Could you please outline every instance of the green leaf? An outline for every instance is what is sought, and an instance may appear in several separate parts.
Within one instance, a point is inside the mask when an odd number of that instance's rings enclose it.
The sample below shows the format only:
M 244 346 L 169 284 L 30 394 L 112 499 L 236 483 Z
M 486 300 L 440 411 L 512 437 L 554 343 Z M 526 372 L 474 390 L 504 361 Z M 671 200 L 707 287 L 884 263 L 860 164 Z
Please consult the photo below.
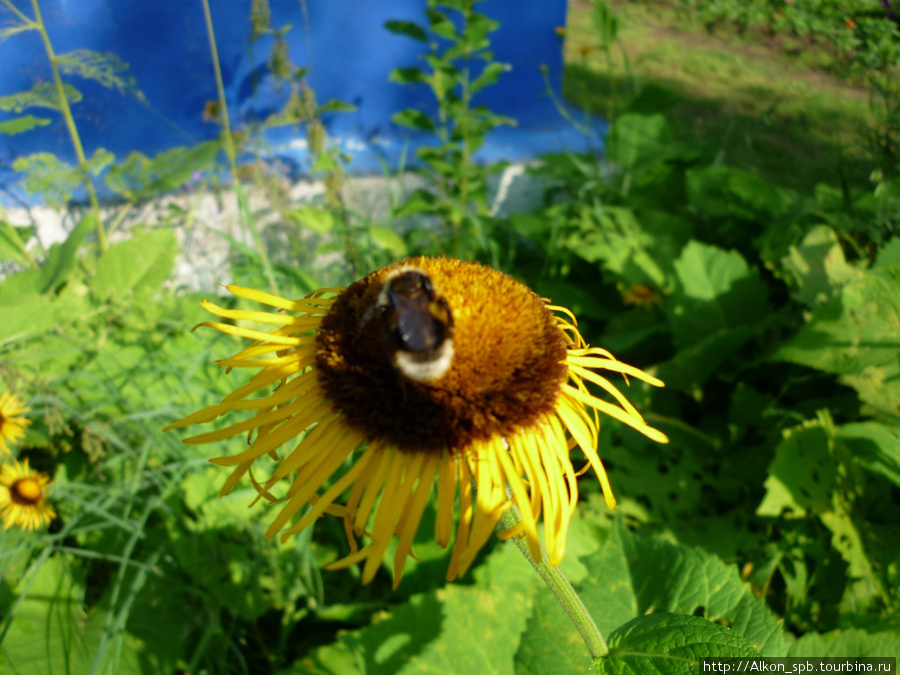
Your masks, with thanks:
M 731 218 L 761 222 L 786 212 L 790 208 L 791 201 L 787 193 L 780 188 L 771 185 L 757 175 L 742 169 L 721 165 L 716 165 L 688 170 L 686 175 L 688 195 L 691 205 L 702 214 L 710 217 Z
M 843 425 L 838 428 L 836 439 L 839 444 L 846 448 L 855 463 L 874 473 L 882 476 L 900 487 L 900 428 L 875 422 L 861 422 Z
M 140 100 L 144 100 L 144 95 L 137 89 L 134 77 L 123 77 L 119 74 L 128 70 L 129 65 L 121 60 L 116 54 L 110 52 L 102 53 L 87 49 L 79 49 L 55 56 L 60 71 L 66 74 L 75 75 L 92 80 L 107 88 L 116 90 L 122 93 L 131 92 Z
M 48 293 L 56 291 L 64 283 L 76 265 L 79 252 L 88 234 L 97 228 L 97 219 L 95 213 L 90 212 L 82 218 L 63 243 L 52 245 L 48 252 L 42 270 L 42 281 L 40 293 Z
M 13 226 L 6 222 L 0 221 L 0 262 L 11 261 L 24 265 L 29 264 L 29 261 L 25 254 L 25 242 L 31 235 L 30 228 L 18 228 Z M 24 241 L 18 230 L 22 230 L 25 235 Z
M 787 654 L 790 657 L 836 657 L 855 658 L 864 657 L 887 658 L 900 658 L 900 636 L 895 632 L 868 633 L 858 629 L 834 630 L 824 634 L 810 632 L 798 638 L 791 646 Z
M 190 181 L 195 173 L 210 170 L 221 147 L 218 139 L 187 147 L 176 147 L 158 154 L 151 159 L 139 152 L 132 152 L 125 161 L 111 166 L 106 178 L 106 183 L 110 189 L 132 201 L 137 201 L 158 196 L 162 193 L 178 189 Z
M 304 672 L 327 673 L 363 672 L 369 675 L 407 675 L 413 673 L 482 673 L 496 675 L 514 675 L 513 657 L 531 610 L 536 578 L 515 547 L 503 546 L 490 555 L 485 564 L 475 571 L 475 582 L 468 584 L 449 584 L 444 588 L 413 596 L 406 603 L 393 607 L 389 615 L 363 629 L 346 633 L 340 638 L 341 652 L 353 654 L 353 670 L 334 671 L 335 663 L 350 663 L 349 659 L 340 656 L 333 647 L 316 650 L 306 662 Z
M 336 221 L 332 213 L 321 208 L 312 206 L 304 206 L 288 212 L 285 214 L 299 225 L 307 228 L 318 234 L 323 234 L 332 230 Z
M 800 426 L 784 431 L 782 440 L 775 450 L 775 457 L 769 469 L 769 476 L 765 482 L 766 494 L 756 513 L 763 516 L 780 517 L 784 515 L 798 517 L 806 516 L 807 512 L 818 513 L 831 509 L 834 484 L 837 474 L 837 465 L 831 451 L 831 439 L 833 432 L 823 419 L 806 422 Z
M 628 675 L 644 673 L 651 675 L 662 673 L 697 673 L 700 657 L 760 657 L 759 652 L 744 638 L 727 628 L 699 617 L 670 614 L 655 614 L 636 618 L 612 632 L 608 637 L 609 655 L 594 662 L 594 671 L 611 675 Z
M 55 318 L 53 314 L 51 300 L 48 296 L 35 293 L 29 294 L 24 294 L 12 291 L 10 280 L 6 280 L 0 287 L 0 306 L 2 310 L 3 320 L 0 324 L 0 345 L 21 340 L 46 331 L 55 325 Z M 28 275 L 34 279 L 39 279 L 38 274 Z M 18 273 L 15 277 L 23 277 L 26 273 Z M 37 270 L 30 270 L 27 272 L 37 272 Z
M 399 35 L 403 35 L 421 42 L 428 42 L 428 37 L 424 29 L 417 24 L 411 22 L 391 20 L 386 22 L 383 26 L 390 32 Z
M 3 662 L 9 672 L 37 675 L 49 675 L 57 673 L 82 672 L 76 664 L 88 665 L 90 655 L 83 641 L 83 624 L 84 576 L 79 566 L 67 556 L 61 554 L 45 558 L 32 579 L 25 577 L 13 592 L 21 601 L 14 614 L 3 644 Z
M 0 97 L 0 111 L 13 112 L 19 113 L 26 109 L 34 107 L 45 108 L 57 111 L 60 110 L 56 87 L 52 83 L 44 82 L 38 82 L 28 91 Z M 63 87 L 65 95 L 70 105 L 77 103 L 83 98 L 81 92 L 71 85 L 65 83 Z
M 428 82 L 428 78 L 422 70 L 414 67 L 408 68 L 400 68 L 392 70 L 389 77 L 389 81 L 398 83 L 404 85 L 416 83 L 424 83 Z
M 410 108 L 394 114 L 391 119 L 396 124 L 418 130 L 423 131 L 435 131 L 435 123 L 422 111 Z
M 616 118 L 606 139 L 606 151 L 609 159 L 619 165 L 622 170 L 628 171 L 645 162 L 656 160 L 671 145 L 671 134 L 669 126 L 664 116 L 660 114 L 646 115 L 627 113 Z
M 612 46 L 617 37 L 618 31 L 618 19 L 612 12 L 606 3 L 601 0 L 592 0 L 593 8 L 591 12 L 591 18 L 594 28 L 594 34 L 598 41 L 601 49 L 607 49 Z
M 13 135 L 27 131 L 39 126 L 45 126 L 49 124 L 51 120 L 44 118 L 40 118 L 28 115 L 1 122 L 0 123 L 0 133 L 4 134 Z
M 653 612 L 699 615 L 703 619 L 731 627 L 730 634 L 742 640 L 739 644 L 769 656 L 782 656 L 788 648 L 781 621 L 740 579 L 737 568 L 702 550 L 631 534 L 617 518 L 605 546 L 581 561 L 589 574 L 575 587 L 602 635 L 608 635 L 611 648 L 615 629 L 632 619 Z M 583 672 L 585 661 L 577 656 L 558 659 L 560 653 L 575 649 L 580 640 L 574 627 L 568 624 L 563 612 L 551 603 L 537 602 L 516 660 L 530 673 L 554 672 L 566 675 Z
M 769 315 L 766 285 L 737 251 L 729 251 L 691 240 L 673 265 L 680 285 L 666 306 L 676 345 L 680 350 L 694 345 L 719 331 L 757 325 Z
M 100 258 L 97 264 L 97 272 L 91 284 L 99 301 L 104 301 L 111 298 L 122 299 L 134 293 L 158 290 L 160 286 L 169 276 L 174 266 L 174 260 L 179 248 L 173 231 L 161 229 L 135 235 L 132 239 L 113 244 Z
M 315 109 L 315 115 L 317 117 L 327 113 L 336 112 L 353 112 L 357 110 L 357 106 L 335 99 L 333 99 Z
M 900 238 L 893 238 L 885 244 L 879 252 L 872 269 L 880 269 L 892 266 L 900 266 Z
M 790 247 L 788 256 L 782 259 L 782 264 L 792 277 L 797 289 L 794 295 L 800 301 L 809 306 L 814 306 L 825 302 L 845 284 L 862 276 L 863 271 L 847 262 L 836 235 L 832 229 L 826 226 L 816 226 L 806 235 L 800 245 Z
M 392 229 L 383 227 L 371 226 L 368 230 L 370 236 L 377 247 L 388 252 L 393 256 L 399 258 L 403 257 L 407 255 L 407 248 L 405 243 L 401 237 Z
M 511 70 L 508 64 L 497 62 L 493 62 L 488 64 L 482 72 L 470 85 L 470 92 L 473 94 L 488 86 L 496 83 L 502 73 Z
M 429 26 L 432 31 L 440 37 L 454 41 L 458 39 L 455 26 L 446 14 L 432 7 L 426 8 L 426 14 L 429 20 Z
M 797 363 L 838 375 L 841 382 L 856 389 L 862 401 L 870 405 L 870 410 L 900 418 L 900 361 L 897 357 L 897 349 L 900 344 L 900 267 L 888 267 L 883 269 L 866 271 L 862 278 L 847 284 L 836 297 L 817 309 L 810 320 L 791 341 L 775 353 L 773 359 Z
M 13 164 L 14 170 L 26 173 L 24 183 L 25 189 L 30 193 L 39 195 L 50 204 L 59 205 L 70 200 L 74 191 L 83 184 L 86 179 L 85 173 L 78 167 L 67 164 L 51 153 L 37 153 L 33 155 L 18 158 Z M 88 172 L 95 175 L 102 171 L 114 161 L 114 156 L 103 148 L 98 148 L 92 157 L 88 159 L 86 168 Z

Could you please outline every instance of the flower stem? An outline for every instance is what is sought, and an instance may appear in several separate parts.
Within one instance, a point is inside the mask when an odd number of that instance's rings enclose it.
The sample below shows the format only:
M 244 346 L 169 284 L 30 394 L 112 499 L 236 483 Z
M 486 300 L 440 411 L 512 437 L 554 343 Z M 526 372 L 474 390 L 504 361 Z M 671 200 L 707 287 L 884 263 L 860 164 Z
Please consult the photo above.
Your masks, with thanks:
M 568 580 L 559 568 L 549 565 L 549 557 L 542 544 L 540 562 L 532 559 L 527 543 L 524 538 L 516 536 L 512 540 L 551 590 L 582 637 L 593 659 L 604 657 L 609 651 L 606 642 L 580 598 Z M 500 521 L 500 529 L 510 529 L 522 521 L 517 506 L 513 505 L 505 511 Z

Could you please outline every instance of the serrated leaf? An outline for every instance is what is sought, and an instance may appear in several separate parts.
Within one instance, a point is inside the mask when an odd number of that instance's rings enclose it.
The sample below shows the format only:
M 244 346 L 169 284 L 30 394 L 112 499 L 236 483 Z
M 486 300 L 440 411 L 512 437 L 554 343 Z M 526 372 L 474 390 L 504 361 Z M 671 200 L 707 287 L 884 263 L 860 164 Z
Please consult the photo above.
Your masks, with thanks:
M 106 176 L 107 187 L 133 201 L 157 197 L 162 193 L 178 189 L 190 181 L 197 173 L 208 170 L 214 165 L 216 156 L 221 146 L 217 139 L 188 147 L 179 146 L 160 153 L 151 158 L 139 152 L 132 152 L 123 162 L 112 165 Z
M 900 344 L 900 267 L 889 267 L 878 270 L 868 270 L 861 278 L 846 285 L 838 295 L 816 310 L 811 319 L 792 340 L 775 353 L 773 359 L 797 363 L 838 375 L 842 382 L 856 389 L 861 400 L 876 410 L 900 419 L 900 360 L 897 349 Z
M 724 624 L 764 656 L 783 656 L 787 647 L 781 620 L 740 579 L 737 569 L 703 550 L 644 538 L 630 533 L 618 518 L 607 541 L 596 553 L 581 559 L 589 574 L 576 587 L 585 606 L 602 634 L 610 636 L 614 629 L 649 612 L 665 612 L 686 615 L 699 614 L 708 621 Z M 516 658 L 532 673 L 552 671 L 567 675 L 582 672 L 583 660 L 566 658 L 565 667 L 555 668 L 554 654 L 575 648 L 580 639 L 576 630 L 562 621 L 562 613 L 548 604 L 538 604 L 522 640 L 522 651 Z
M 410 108 L 394 114 L 391 119 L 395 124 L 422 131 L 434 131 L 435 127 L 433 120 L 421 111 Z
M 608 638 L 609 655 L 594 661 L 595 672 L 613 675 L 658 675 L 662 673 L 694 673 L 698 669 L 700 657 L 760 657 L 759 653 L 750 642 L 728 628 L 698 617 L 693 616 L 661 613 L 638 617 L 617 629 Z
M 134 94 L 139 100 L 143 100 L 144 96 L 137 88 L 134 77 L 124 77 L 120 74 L 128 70 L 129 65 L 121 60 L 116 54 L 110 52 L 102 53 L 87 49 L 79 49 L 66 53 L 57 55 L 56 61 L 61 72 L 92 80 L 107 88 L 113 89 L 122 93 L 129 92 Z
M 13 135 L 27 131 L 39 126 L 45 126 L 49 124 L 51 120 L 44 118 L 40 118 L 29 115 L 12 119 L 0 123 L 0 133 L 4 134 Z
M 392 20 L 384 24 L 385 29 L 394 34 L 406 36 L 421 42 L 427 42 L 428 38 L 427 34 L 423 28 L 417 24 L 411 22 Z
M 868 633 L 858 629 L 834 630 L 824 634 L 810 632 L 798 638 L 790 647 L 787 656 L 792 657 L 838 657 L 855 658 L 864 657 L 887 658 L 900 658 L 900 636 L 895 632 Z
M 174 233 L 170 230 L 156 230 L 136 235 L 131 239 L 111 245 L 97 262 L 97 273 L 91 284 L 99 301 L 113 298 L 122 299 L 134 293 L 158 289 L 171 273 L 178 248 Z
M 28 91 L 0 97 L 0 110 L 19 113 L 26 109 L 34 107 L 45 108 L 57 111 L 60 110 L 56 87 L 51 83 L 45 82 L 38 82 Z M 77 103 L 82 100 L 82 93 L 70 84 L 64 83 L 63 87 L 64 93 L 70 105 Z

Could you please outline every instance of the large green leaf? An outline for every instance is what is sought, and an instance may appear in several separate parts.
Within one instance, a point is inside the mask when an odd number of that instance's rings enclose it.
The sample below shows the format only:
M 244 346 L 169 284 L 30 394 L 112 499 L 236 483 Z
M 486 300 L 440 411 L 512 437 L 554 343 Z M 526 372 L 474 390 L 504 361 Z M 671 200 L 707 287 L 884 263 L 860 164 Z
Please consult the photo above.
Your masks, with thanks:
M 680 286 L 665 305 L 677 349 L 685 349 L 711 338 L 715 335 L 756 326 L 768 315 L 767 289 L 764 283 L 738 252 L 725 250 L 695 241 L 690 241 L 674 264 Z M 740 339 L 724 339 L 730 351 L 737 350 L 748 336 L 741 330 L 736 331 Z
M 579 594 L 602 634 L 610 636 L 610 647 L 618 628 L 624 640 L 626 622 L 650 612 L 664 612 L 685 615 L 697 614 L 704 625 L 714 622 L 731 627 L 720 631 L 734 635 L 735 654 L 717 654 L 740 656 L 748 649 L 770 656 L 783 656 L 788 646 L 780 621 L 740 578 L 736 568 L 701 550 L 632 535 L 617 518 L 610 537 L 602 548 L 582 561 L 588 569 L 588 576 L 577 585 Z M 581 673 L 589 662 L 586 652 L 570 654 L 569 650 L 584 650 L 578 635 L 556 602 L 538 600 L 516 658 L 524 673 L 554 672 L 560 674 Z M 674 627 L 681 620 L 672 618 Z M 666 630 L 667 622 L 660 625 Z
M 795 641 L 788 650 L 787 657 L 843 657 L 854 658 L 865 657 L 888 658 L 900 658 L 900 636 L 895 632 L 868 633 L 857 629 L 838 630 L 823 634 L 809 632 Z
M 21 580 L 14 592 L 15 597 L 20 600 L 17 606 L 4 612 L 14 611 L 11 624 L 3 642 L 2 659 L 5 665 L 4 672 L 38 675 L 74 674 L 88 672 L 91 654 L 84 640 L 83 628 L 85 616 L 82 605 L 84 597 L 84 579 L 80 567 L 67 556 L 58 555 L 46 558 L 31 578 L 27 576 Z
M 885 414 L 900 420 L 900 285 L 900 268 L 888 267 L 883 269 L 867 271 L 862 277 L 847 284 L 838 295 L 816 310 L 811 319 L 790 342 L 775 353 L 774 359 L 797 363 L 839 375 L 842 382 L 856 389 L 862 401 L 870 405 L 870 412 Z
M 619 165 L 622 170 L 628 171 L 645 162 L 657 160 L 664 151 L 668 149 L 671 143 L 671 131 L 665 118 L 662 114 L 646 115 L 628 113 L 619 116 L 612 125 L 606 140 L 606 151 L 609 159 Z
M 340 646 L 318 650 L 291 672 L 320 673 L 363 673 L 370 674 L 448 673 L 513 674 L 513 655 L 531 610 L 536 578 L 515 547 L 508 545 L 495 552 L 475 573 L 476 584 L 450 584 L 441 589 L 413 596 L 408 602 L 393 609 L 390 614 L 367 628 L 347 633 L 340 638 Z
M 595 661 L 595 672 L 616 675 L 658 675 L 662 673 L 696 673 L 701 657 L 759 657 L 759 653 L 750 642 L 726 627 L 695 616 L 662 613 L 638 617 L 611 633 L 608 642 L 610 652 L 608 656 Z
M 97 272 L 92 284 L 98 299 L 105 300 L 114 297 L 121 299 L 129 294 L 149 290 L 156 290 L 172 271 L 175 255 L 178 249 L 174 233 L 169 230 L 156 230 L 136 235 L 131 239 L 112 245 L 100 258 L 97 265 Z
M 733 218 L 763 223 L 775 216 L 785 213 L 790 207 L 791 201 L 786 192 L 768 183 L 758 176 L 743 169 L 719 164 L 687 171 L 686 177 L 689 202 L 696 210 L 707 216 L 721 218 Z
M 767 492 L 756 512 L 760 515 L 777 517 L 784 515 L 799 517 L 805 516 L 810 511 L 814 514 L 830 510 L 837 471 L 837 466 L 830 447 L 830 432 L 821 421 L 817 420 L 785 431 L 783 439 L 776 449 L 775 458 L 769 469 L 770 474 L 765 484 Z

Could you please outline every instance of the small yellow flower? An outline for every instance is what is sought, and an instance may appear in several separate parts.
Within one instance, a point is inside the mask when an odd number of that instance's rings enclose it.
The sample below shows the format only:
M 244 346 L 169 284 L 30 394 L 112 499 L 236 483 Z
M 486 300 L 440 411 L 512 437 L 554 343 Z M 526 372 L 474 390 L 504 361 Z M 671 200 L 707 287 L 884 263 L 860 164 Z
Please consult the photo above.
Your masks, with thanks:
M 37 530 L 52 521 L 56 515 L 54 510 L 46 501 L 51 482 L 46 475 L 30 470 L 27 458 L 20 464 L 17 460 L 4 464 L 0 468 L 0 514 L 5 531 L 14 525 L 26 530 Z
M 25 436 L 25 428 L 32 422 L 21 416 L 31 410 L 14 394 L 6 393 L 0 395 L 0 457 L 4 454 L 11 454 L 9 445 L 17 443 Z
M 222 318 L 278 325 L 269 333 L 219 322 L 203 324 L 222 332 L 251 339 L 254 343 L 233 357 L 218 362 L 221 367 L 259 370 L 251 379 L 217 404 L 170 424 L 168 429 L 211 421 L 225 414 L 247 411 L 249 417 L 224 428 L 186 439 L 185 443 L 202 445 L 249 433 L 247 450 L 211 461 L 234 469 L 221 491 L 227 495 L 246 475 L 263 499 L 277 501 L 270 491 L 281 479 L 290 481 L 280 511 L 266 532 L 267 537 L 296 535 L 326 513 L 343 519 L 351 553 L 330 566 L 335 569 L 363 562 L 362 582 L 372 581 L 393 538 L 397 537 L 393 584 L 397 586 L 430 497 L 436 485 L 435 540 L 446 548 L 455 537 L 447 578 L 462 576 L 495 529 L 504 511 L 516 504 L 523 520 L 500 537 L 524 536 L 534 559 L 540 559 L 539 522 L 544 521 L 544 540 L 552 565 L 561 562 L 565 551 L 567 529 L 578 500 L 577 475 L 568 452 L 578 445 L 598 478 L 610 508 L 616 503 L 596 449 L 601 411 L 659 442 L 667 441 L 598 370 L 618 373 L 661 387 L 661 381 L 584 342 L 568 309 L 550 305 L 513 278 L 480 264 L 442 258 L 416 258 L 380 269 L 345 289 L 323 289 L 295 302 L 251 289 L 229 286 L 234 295 L 279 309 L 278 313 L 225 309 L 205 301 L 206 310 Z M 270 477 L 258 480 L 252 472 L 271 458 Z M 616 403 L 597 398 L 588 390 L 587 381 L 605 391 Z M 276 450 L 291 443 L 284 456 Z M 369 540 L 360 550 L 357 539 Z

